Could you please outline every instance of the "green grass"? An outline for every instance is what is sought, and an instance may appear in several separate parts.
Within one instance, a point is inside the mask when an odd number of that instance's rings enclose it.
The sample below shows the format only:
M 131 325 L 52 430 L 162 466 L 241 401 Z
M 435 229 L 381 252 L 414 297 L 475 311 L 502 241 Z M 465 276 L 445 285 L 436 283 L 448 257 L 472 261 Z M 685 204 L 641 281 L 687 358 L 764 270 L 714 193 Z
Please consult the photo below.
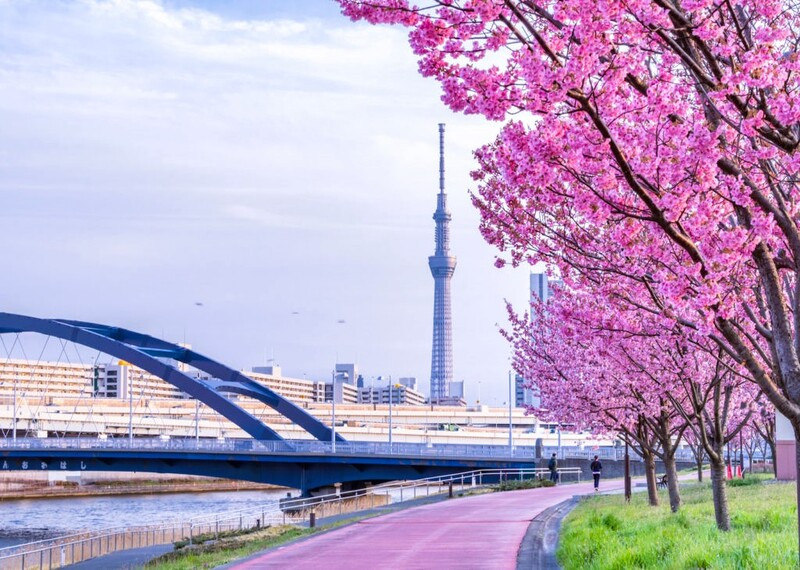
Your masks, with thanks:
M 710 484 L 685 484 L 681 490 L 683 505 L 677 515 L 670 512 L 665 491 L 660 492 L 661 506 L 655 508 L 647 506 L 647 493 L 635 493 L 629 506 L 617 495 L 587 497 L 564 521 L 558 551 L 558 559 L 564 569 L 626 569 L 630 568 L 681 569 L 711 568 L 718 569 L 794 569 L 798 567 L 797 532 L 797 514 L 794 484 L 761 484 L 768 476 L 753 476 L 741 482 L 729 485 L 728 494 L 732 531 L 723 534 L 716 529 Z
M 149 570 L 190 570 L 214 568 L 240 558 L 246 557 L 266 549 L 275 547 L 290 541 L 326 530 L 349 524 L 368 517 L 368 516 L 355 517 L 311 529 L 285 525 L 271 527 L 250 533 L 238 535 L 216 541 L 211 541 L 196 547 L 188 548 L 181 548 L 163 555 L 149 562 L 145 567 Z

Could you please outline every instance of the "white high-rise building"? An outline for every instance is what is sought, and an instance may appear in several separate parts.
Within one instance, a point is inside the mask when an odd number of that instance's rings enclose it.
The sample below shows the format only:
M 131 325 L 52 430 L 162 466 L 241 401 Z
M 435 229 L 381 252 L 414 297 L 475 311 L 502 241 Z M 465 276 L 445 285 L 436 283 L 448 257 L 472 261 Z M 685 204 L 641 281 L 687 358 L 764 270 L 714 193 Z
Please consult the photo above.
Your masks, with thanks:
M 536 272 L 532 271 L 530 275 L 530 300 L 532 305 L 535 301 L 548 302 L 552 297 L 554 293 L 553 287 L 562 284 L 562 280 L 552 279 L 543 271 Z M 516 374 L 515 381 L 515 405 L 520 408 L 524 405 L 538 407 L 541 403 L 537 390 L 522 386 L 526 380 L 521 376 Z M 534 319 L 533 313 L 531 313 L 531 319 Z
M 530 298 L 532 303 L 537 299 L 546 303 L 554 295 L 553 286 L 561 285 L 563 282 L 557 279 L 556 280 L 552 279 L 544 272 L 534 272 L 532 271 L 530 275 Z

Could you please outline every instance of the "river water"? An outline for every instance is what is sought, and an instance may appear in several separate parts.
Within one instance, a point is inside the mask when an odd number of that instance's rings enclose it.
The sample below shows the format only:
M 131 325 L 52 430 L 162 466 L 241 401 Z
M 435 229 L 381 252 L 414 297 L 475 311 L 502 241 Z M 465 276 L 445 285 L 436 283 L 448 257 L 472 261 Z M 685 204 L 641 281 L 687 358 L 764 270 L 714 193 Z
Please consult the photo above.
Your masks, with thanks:
M 279 499 L 286 496 L 287 490 L 237 491 L 94 497 L 81 497 L 9 500 L 0 502 L 0 548 L 31 541 L 45 539 L 87 530 L 98 530 L 111 527 L 153 524 L 257 506 L 276 508 Z

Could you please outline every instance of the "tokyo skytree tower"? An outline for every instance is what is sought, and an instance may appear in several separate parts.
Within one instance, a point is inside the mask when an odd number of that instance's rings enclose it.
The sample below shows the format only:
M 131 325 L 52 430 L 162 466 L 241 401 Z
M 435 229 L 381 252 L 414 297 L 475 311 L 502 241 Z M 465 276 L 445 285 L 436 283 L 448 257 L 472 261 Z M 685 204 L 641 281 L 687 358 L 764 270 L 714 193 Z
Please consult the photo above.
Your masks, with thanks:
M 439 124 L 439 146 L 440 152 L 439 171 L 439 192 L 437 198 L 437 208 L 433 216 L 436 224 L 435 235 L 435 254 L 429 257 L 429 266 L 435 282 L 434 294 L 433 331 L 430 392 L 431 402 L 436 403 L 449 396 L 449 384 L 453 378 L 452 333 L 451 302 L 450 284 L 456 265 L 456 258 L 449 253 L 449 223 L 452 215 L 447 211 L 444 178 L 444 124 Z

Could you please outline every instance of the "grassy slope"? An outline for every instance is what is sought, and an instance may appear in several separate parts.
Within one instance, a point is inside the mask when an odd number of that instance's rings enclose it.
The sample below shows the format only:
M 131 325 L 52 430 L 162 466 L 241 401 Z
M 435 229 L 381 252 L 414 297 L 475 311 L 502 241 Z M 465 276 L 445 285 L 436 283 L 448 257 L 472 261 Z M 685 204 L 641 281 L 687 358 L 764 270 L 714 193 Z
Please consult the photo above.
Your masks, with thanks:
M 239 558 L 247 556 L 268 548 L 274 547 L 313 532 L 311 529 L 303 529 L 295 527 L 271 527 L 262 531 L 238 538 L 227 539 L 214 544 L 210 544 L 191 550 L 180 550 L 160 557 L 146 565 L 147 569 L 166 570 L 191 570 L 203 568 L 213 568 Z
M 621 496 L 597 496 L 586 499 L 564 520 L 557 558 L 565 569 L 612 569 L 635 568 L 671 569 L 686 568 L 760 568 L 764 569 L 797 568 L 797 517 L 794 484 L 764 484 L 729 487 L 729 507 L 733 528 L 728 534 L 716 531 L 710 485 L 694 483 L 682 487 L 683 506 L 678 514 L 670 513 L 665 492 L 660 492 L 661 506 L 654 508 L 648 506 L 646 493 L 636 493 L 629 505 L 625 505 Z
M 346 525 L 370 517 L 354 514 L 352 518 L 344 519 L 328 525 L 317 527 L 313 529 L 284 525 L 276 526 L 224 539 L 214 543 L 208 543 L 193 549 L 183 549 L 163 555 L 152 561 L 145 566 L 148 570 L 189 570 L 213 568 L 267 549 L 275 547 L 299 538 Z

